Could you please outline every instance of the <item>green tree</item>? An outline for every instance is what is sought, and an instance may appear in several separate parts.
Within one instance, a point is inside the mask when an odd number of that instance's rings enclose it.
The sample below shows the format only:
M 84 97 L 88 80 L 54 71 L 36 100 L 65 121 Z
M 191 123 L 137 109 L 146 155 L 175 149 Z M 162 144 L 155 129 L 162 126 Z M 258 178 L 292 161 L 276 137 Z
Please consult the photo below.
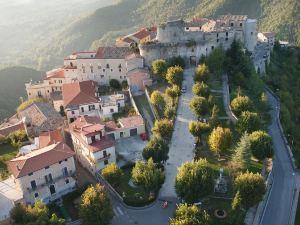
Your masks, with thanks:
M 207 81 L 209 76 L 209 69 L 207 65 L 205 64 L 199 64 L 195 70 L 194 81 L 197 82 Z
M 234 184 L 234 192 L 236 196 L 238 192 L 239 194 L 240 202 L 241 206 L 247 209 L 254 206 L 259 203 L 262 199 L 266 189 L 263 177 L 259 174 L 254 174 L 247 171 L 247 172 L 240 175 L 235 179 Z
M 218 106 L 214 104 L 212 110 L 211 116 L 209 120 L 210 127 L 212 128 L 216 127 L 219 123 L 219 110 Z
M 251 144 L 249 135 L 246 133 L 244 133 L 239 142 L 234 150 L 234 153 L 232 158 L 232 162 L 236 165 L 241 169 L 244 170 L 248 168 L 251 160 Z
M 241 200 L 242 202 L 241 196 L 239 191 L 236 192 L 238 193 L 236 193 L 234 198 L 232 202 L 232 209 L 235 210 L 239 209 L 241 205 Z
M 115 79 L 111 79 L 109 82 L 111 88 L 115 89 L 116 90 L 121 90 L 122 87 L 119 81 Z
M 172 105 L 173 107 L 175 103 L 175 99 L 180 95 L 180 90 L 179 86 L 175 85 L 171 86 L 173 87 L 168 87 L 165 92 L 167 95 L 168 96 L 172 99 Z
M 104 178 L 113 186 L 115 187 L 119 185 L 120 183 L 121 178 L 122 174 L 122 170 L 118 167 L 116 163 L 112 163 L 108 165 L 103 169 L 102 169 L 101 173 Z
M 152 129 L 153 134 L 162 138 L 166 140 L 170 140 L 172 136 L 173 129 L 173 125 L 172 121 L 171 121 L 167 119 L 164 119 L 160 120 L 156 120 L 153 128 Z
M 196 206 L 194 205 L 180 204 L 177 208 L 175 214 L 175 218 L 171 218 L 169 224 L 170 225 L 211 225 L 211 221 L 209 216 L 206 212 L 206 211 L 200 209 Z
M 192 91 L 194 95 L 201 96 L 207 98 L 209 96 L 210 92 L 208 85 L 203 82 L 199 83 L 201 82 L 196 82 L 192 87 Z
M 257 113 L 246 111 L 241 114 L 236 125 L 236 128 L 239 133 L 250 132 L 252 132 L 260 129 L 261 128 L 261 124 L 260 119 Z
M 207 58 L 206 61 L 210 71 L 211 71 L 219 75 L 220 75 L 224 67 L 225 57 L 225 53 L 223 49 L 224 48 L 219 47 L 212 50 L 212 51 Z
M 81 219 L 81 223 L 84 225 L 99 224 L 104 225 L 108 225 L 113 217 L 112 205 L 111 204 L 110 199 L 107 193 L 106 192 L 104 187 L 99 184 L 94 185 L 96 186 L 91 186 L 82 194 L 81 198 L 81 202 L 79 210 L 79 214 Z
M 262 160 L 266 158 L 271 158 L 273 155 L 273 150 L 272 139 L 269 134 L 268 134 L 264 131 L 260 130 L 258 131 L 254 131 L 254 132 L 250 134 L 251 148 L 251 149 L 253 156 L 260 160 Z
M 165 161 L 168 159 L 168 155 L 169 149 L 168 145 L 161 137 L 153 136 L 152 137 L 150 141 L 149 141 L 143 150 L 142 154 L 145 159 L 147 160 L 150 158 L 152 158 L 155 163 L 162 163 L 160 162 Z
M 42 202 L 40 201 L 36 201 L 33 207 L 32 205 L 27 206 L 22 203 L 16 205 L 10 212 L 10 216 L 11 218 L 15 223 L 27 225 L 63 225 L 65 224 L 65 220 L 57 217 L 54 213 L 49 218 L 49 210 L 46 205 Z
M 153 192 L 157 192 L 160 188 L 162 184 L 164 181 L 165 175 L 164 177 L 164 172 L 160 169 L 156 167 L 151 157 L 147 162 L 141 161 L 137 161 L 132 171 L 132 178 L 134 183 L 138 185 L 141 185 L 145 190 Z
M 165 60 L 161 59 L 157 59 L 152 62 L 152 72 L 154 76 L 160 79 L 165 79 L 165 77 L 167 69 L 167 64 Z
M 128 84 L 127 80 L 123 80 L 121 84 L 123 90 L 128 90 Z
M 30 99 L 21 103 L 16 110 L 17 112 L 18 113 L 25 109 L 29 106 L 34 103 L 41 102 L 45 102 L 48 100 L 41 98 L 32 98 L 34 99 Z
M 160 91 L 156 90 L 154 91 L 153 91 L 150 97 L 150 101 L 158 110 L 158 108 L 162 109 L 165 105 L 165 101 L 163 96 L 162 95 Z
M 172 107 L 169 106 L 165 108 L 164 112 L 164 116 L 168 119 L 170 120 L 173 119 L 173 118 L 176 114 L 176 110 Z M 0 142 L 1 144 L 1 140 Z
M 198 143 L 200 139 L 201 141 L 201 135 L 209 131 L 210 127 L 209 124 L 203 122 L 197 121 L 190 121 L 189 124 L 189 130 L 192 135 L 197 139 L 197 141 Z
M 184 59 L 180 56 L 175 56 L 177 57 L 172 57 L 169 62 L 169 67 L 179 66 L 180 67 L 183 69 L 185 68 L 185 63 Z
M 247 96 L 238 96 L 232 100 L 231 104 L 231 108 L 235 115 L 239 117 L 243 111 L 252 111 L 253 109 L 253 104 L 249 97 Z
M 208 113 L 209 109 L 207 100 L 203 97 L 199 96 L 194 96 L 190 102 L 189 106 L 192 111 L 198 118 L 203 117 Z
M 28 138 L 25 130 L 18 130 L 13 132 L 12 132 L 8 135 L 8 139 L 12 146 L 14 146 L 16 148 L 20 148 L 20 147 L 23 142 L 28 140 Z
M 173 67 L 169 67 L 166 74 L 166 80 L 167 80 L 169 84 L 174 85 L 176 85 L 181 86 L 181 85 L 183 78 L 183 69 L 179 66 L 175 66 Z
M 228 151 L 232 144 L 232 134 L 229 128 L 215 127 L 217 128 L 214 128 L 208 138 L 208 142 L 210 149 L 211 150 L 217 154 L 219 155 L 224 153 L 228 152 Z
M 211 167 L 208 162 L 204 159 L 198 159 L 200 160 L 189 162 L 183 163 L 178 169 L 177 176 L 176 174 L 175 188 L 177 195 L 182 198 L 189 203 L 193 203 L 199 201 L 203 197 L 209 194 L 213 189 L 213 182 L 214 184 L 213 176 L 213 172 Z

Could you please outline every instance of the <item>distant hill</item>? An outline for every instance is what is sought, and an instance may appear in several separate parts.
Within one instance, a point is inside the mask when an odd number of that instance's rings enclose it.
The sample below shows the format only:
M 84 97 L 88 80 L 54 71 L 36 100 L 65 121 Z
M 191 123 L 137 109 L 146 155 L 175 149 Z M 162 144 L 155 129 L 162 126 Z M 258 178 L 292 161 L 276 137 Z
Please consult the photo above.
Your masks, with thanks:
M 35 81 L 41 79 L 44 73 L 40 71 L 35 70 L 23 67 L 11 67 L 5 68 L 0 70 L 0 121 L 14 114 L 16 109 L 20 102 L 20 97 L 27 98 L 27 96 L 24 83 L 30 81 L 31 79 Z
M 259 31 L 275 31 L 278 38 L 290 41 L 295 44 L 300 45 L 300 37 L 299 0 L 187 0 L 120 0 L 118 4 L 98 9 L 93 13 L 70 24 L 63 29 L 53 37 L 51 42 L 46 46 L 36 46 L 40 56 L 39 61 L 43 68 L 47 68 L 55 65 L 62 64 L 62 57 L 74 51 L 80 51 L 90 49 L 94 49 L 100 45 L 106 45 L 114 43 L 115 38 L 121 35 L 131 32 L 140 27 L 147 25 L 152 25 L 172 19 L 184 18 L 186 19 L 194 16 L 213 17 L 223 14 L 245 14 L 252 18 L 258 18 Z

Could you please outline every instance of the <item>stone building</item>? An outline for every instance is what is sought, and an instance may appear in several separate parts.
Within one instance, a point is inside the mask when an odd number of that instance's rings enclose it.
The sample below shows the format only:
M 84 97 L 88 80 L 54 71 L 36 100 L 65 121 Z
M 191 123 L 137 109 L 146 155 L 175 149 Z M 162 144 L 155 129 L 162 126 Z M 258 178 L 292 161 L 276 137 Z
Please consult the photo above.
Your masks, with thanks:
M 43 132 L 51 131 L 55 130 L 64 126 L 64 118 L 57 112 L 55 110 L 50 104 L 41 102 L 37 102 L 32 104 L 20 112 L 19 113 L 19 117 L 22 118 L 24 123 L 26 132 L 29 137 L 34 137 L 38 136 Z
M 180 56 L 184 58 L 192 64 L 197 63 L 202 55 L 207 56 L 215 47 L 222 47 L 225 49 L 229 48 L 233 40 L 235 39 L 240 41 L 248 51 L 252 52 L 256 43 L 257 38 L 256 24 L 256 20 L 250 19 L 246 16 L 232 15 L 220 16 L 217 20 L 211 20 L 203 18 L 199 19 L 194 19 L 191 21 L 186 22 L 182 20 L 169 21 L 168 23 L 160 24 L 157 28 L 157 35 L 155 41 L 149 43 L 139 44 L 140 55 L 144 57 L 146 65 L 150 66 L 152 61 L 159 58 L 167 59 L 176 56 Z

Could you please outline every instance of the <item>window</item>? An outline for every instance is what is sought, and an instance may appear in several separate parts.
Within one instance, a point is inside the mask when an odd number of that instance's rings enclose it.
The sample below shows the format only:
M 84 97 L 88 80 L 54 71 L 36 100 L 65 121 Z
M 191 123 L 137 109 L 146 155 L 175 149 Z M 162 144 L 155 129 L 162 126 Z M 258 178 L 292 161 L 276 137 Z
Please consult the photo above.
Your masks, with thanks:
M 45 169 L 49 169 L 49 166 L 46 166 Z
M 107 157 L 107 153 L 105 149 L 103 152 L 103 157 Z
M 65 182 L 67 185 L 69 183 L 69 179 L 66 179 Z
M 83 66 L 82 69 L 83 73 L 85 73 L 85 66 Z
M 231 27 L 235 26 L 234 25 L 234 23 L 231 23 Z
M 103 69 L 103 72 L 105 72 L 105 69 Z
M 214 46 L 211 46 L 212 51 L 214 48 Z
M 192 48 L 191 51 L 194 52 L 194 48 Z
M 84 107 L 81 107 L 81 112 L 84 112 Z
M 104 75 L 100 75 L 101 78 L 104 78 Z
M 89 111 L 95 110 L 95 105 L 89 105 Z
M 228 37 L 226 37 L 225 40 L 228 41 Z
M 189 30 L 189 27 L 186 27 L 186 30 Z
M 110 112 L 113 113 L 114 111 L 113 107 L 112 109 L 111 107 Z
M 34 196 L 36 198 L 38 198 L 39 194 L 37 193 L 35 193 Z
M 96 140 L 95 136 L 91 136 L 91 140 L 93 144 L 94 142 L 95 144 Z
M 64 167 L 62 170 L 63 176 L 68 176 L 68 172 L 67 167 Z
M 68 159 L 66 159 L 63 161 L 68 161 Z
M 122 68 L 122 66 L 123 65 L 119 64 L 118 68 Z
M 113 69 L 111 69 L 111 72 L 113 72 Z
M 31 182 L 31 187 L 34 191 L 37 187 L 35 180 L 34 180 L 32 181 Z
M 107 165 L 108 164 L 108 160 L 104 160 L 104 165 Z
M 70 61 L 70 66 L 73 67 L 73 63 L 71 62 Z
M 110 67 L 108 63 L 106 66 L 106 68 L 108 68 L 109 70 Z
M 44 176 L 46 184 L 51 183 L 53 181 L 51 173 L 49 174 Z
M 90 68 L 92 74 L 93 72 L 93 66 L 91 64 Z
M 253 32 L 251 32 L 251 35 L 253 35 Z
M 48 93 L 51 91 L 47 90 Z
M 63 163 L 61 162 L 63 161 L 59 161 L 59 164 Z
M 123 137 L 124 136 L 124 132 L 120 132 L 120 137 Z
M 120 76 L 120 79 L 122 79 L 122 76 Z
M 219 33 L 217 33 L 217 37 L 219 37 Z
M 34 174 L 32 172 L 28 174 L 28 176 L 32 176 Z
M 123 69 L 119 68 L 119 72 L 123 71 L 121 70 Z
M 219 39 L 217 39 L 217 42 L 219 42 Z
M 240 23 L 240 27 L 242 27 L 242 23 Z
M 228 32 L 226 32 L 226 36 L 228 36 Z
M 72 115 L 74 115 L 76 113 L 73 111 L 71 111 Z

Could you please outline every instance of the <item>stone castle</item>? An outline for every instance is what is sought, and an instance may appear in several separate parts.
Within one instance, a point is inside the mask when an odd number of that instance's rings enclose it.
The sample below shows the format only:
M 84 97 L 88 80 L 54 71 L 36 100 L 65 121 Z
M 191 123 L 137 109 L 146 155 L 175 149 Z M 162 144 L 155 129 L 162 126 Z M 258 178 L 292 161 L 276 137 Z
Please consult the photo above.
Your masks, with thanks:
M 176 56 L 180 56 L 186 59 L 192 64 L 198 62 L 201 56 L 207 56 L 215 47 L 222 47 L 225 49 L 229 48 L 234 39 L 239 40 L 249 52 L 253 51 L 257 41 L 257 21 L 254 19 L 250 19 L 244 15 L 224 15 L 215 20 L 204 18 L 195 18 L 190 21 L 186 22 L 182 20 L 169 21 L 168 23 L 160 24 L 157 28 L 157 32 L 156 37 L 153 41 L 139 44 L 140 55 L 144 57 L 146 65 L 150 66 L 152 61 L 159 58 L 167 59 Z

